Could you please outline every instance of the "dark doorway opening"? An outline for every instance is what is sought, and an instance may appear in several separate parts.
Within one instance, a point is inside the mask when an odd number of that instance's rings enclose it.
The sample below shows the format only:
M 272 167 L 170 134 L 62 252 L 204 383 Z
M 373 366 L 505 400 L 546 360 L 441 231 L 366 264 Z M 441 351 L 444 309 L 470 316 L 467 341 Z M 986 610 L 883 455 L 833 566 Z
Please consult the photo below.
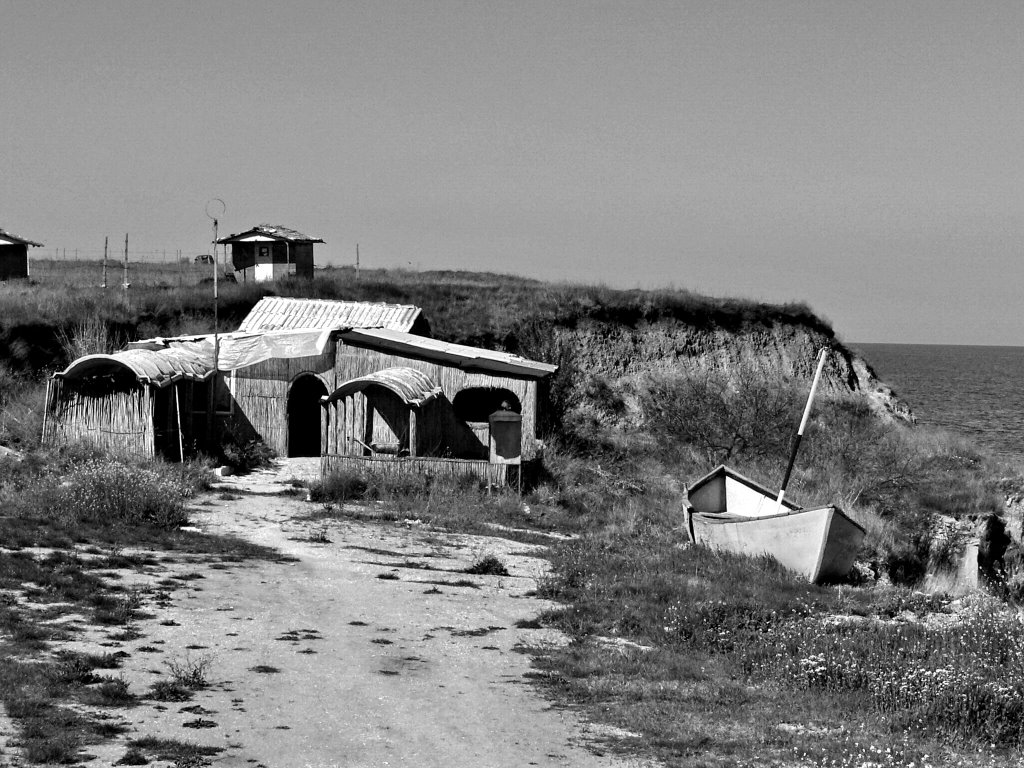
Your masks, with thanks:
M 486 422 L 491 414 L 499 410 L 510 410 L 516 413 L 521 413 L 522 408 L 518 397 L 508 389 L 488 387 L 471 387 L 462 390 L 456 394 L 453 403 L 453 407 L 458 418 L 468 422 Z
M 293 382 L 288 399 L 288 457 L 312 457 L 321 455 L 321 420 L 323 410 L 320 403 L 320 398 L 328 394 L 326 386 L 313 374 L 304 374 Z

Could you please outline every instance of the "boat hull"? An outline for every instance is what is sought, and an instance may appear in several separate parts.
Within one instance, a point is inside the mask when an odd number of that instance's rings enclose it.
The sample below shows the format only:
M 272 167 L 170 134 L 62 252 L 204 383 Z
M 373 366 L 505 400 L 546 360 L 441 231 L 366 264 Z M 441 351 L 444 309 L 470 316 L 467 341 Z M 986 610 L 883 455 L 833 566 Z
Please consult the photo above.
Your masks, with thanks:
M 813 509 L 798 509 L 778 514 L 750 517 L 720 513 L 703 513 L 690 507 L 687 511 L 687 528 L 692 540 L 707 547 L 750 556 L 770 555 L 785 567 L 816 583 L 842 579 L 849 573 L 864 535 L 864 530 L 836 507 L 829 506 Z

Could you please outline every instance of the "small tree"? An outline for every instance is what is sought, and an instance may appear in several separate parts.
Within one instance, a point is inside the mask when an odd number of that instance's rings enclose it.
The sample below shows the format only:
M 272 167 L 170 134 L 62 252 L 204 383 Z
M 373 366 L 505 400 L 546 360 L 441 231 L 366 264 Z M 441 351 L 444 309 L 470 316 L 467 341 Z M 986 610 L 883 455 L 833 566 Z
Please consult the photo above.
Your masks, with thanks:
M 705 453 L 714 462 L 725 462 L 740 456 L 751 459 L 785 455 L 800 415 L 801 399 L 792 381 L 768 374 L 754 363 L 743 362 L 726 369 L 703 366 L 684 372 L 673 372 L 652 375 L 641 390 L 640 403 L 647 427 L 655 437 L 667 443 L 688 444 Z

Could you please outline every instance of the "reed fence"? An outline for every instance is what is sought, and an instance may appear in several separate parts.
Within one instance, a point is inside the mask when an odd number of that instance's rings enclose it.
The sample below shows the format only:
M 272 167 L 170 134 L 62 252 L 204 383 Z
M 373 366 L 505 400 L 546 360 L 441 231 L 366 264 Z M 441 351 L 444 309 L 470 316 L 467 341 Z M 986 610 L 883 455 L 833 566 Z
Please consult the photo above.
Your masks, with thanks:
M 387 478 L 417 474 L 437 478 L 454 479 L 475 478 L 488 485 L 495 486 L 506 486 L 510 479 L 507 464 L 493 464 L 488 461 L 438 458 L 430 457 L 359 457 L 330 454 L 321 457 L 321 470 L 324 477 L 332 473 L 345 470 L 368 473 L 374 476 Z

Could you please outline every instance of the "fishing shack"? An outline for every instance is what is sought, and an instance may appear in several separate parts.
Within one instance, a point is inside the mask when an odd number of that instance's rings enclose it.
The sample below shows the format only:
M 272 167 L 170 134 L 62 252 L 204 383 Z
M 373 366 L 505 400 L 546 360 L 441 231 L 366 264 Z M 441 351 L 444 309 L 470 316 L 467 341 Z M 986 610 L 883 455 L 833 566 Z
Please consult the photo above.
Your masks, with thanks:
M 387 329 L 349 329 L 338 332 L 334 370 L 335 384 L 324 398 L 322 460 L 324 473 L 346 467 L 387 474 L 425 472 L 438 476 L 471 476 L 499 485 L 517 480 L 520 466 L 538 456 L 537 427 L 541 385 L 558 367 L 507 353 L 454 344 Z
M 280 456 L 320 456 L 323 473 L 347 467 L 380 474 L 429 473 L 438 476 L 468 476 L 499 485 L 519 478 L 518 467 L 538 456 L 537 426 L 541 384 L 557 367 L 511 354 L 440 341 L 409 330 L 430 330 L 418 307 L 273 298 L 258 303 L 238 331 L 225 334 L 153 339 L 132 343 L 118 353 L 82 357 L 51 379 L 47 397 L 45 441 L 83 440 L 107 449 L 178 459 L 230 435 L 239 438 L 260 438 Z

